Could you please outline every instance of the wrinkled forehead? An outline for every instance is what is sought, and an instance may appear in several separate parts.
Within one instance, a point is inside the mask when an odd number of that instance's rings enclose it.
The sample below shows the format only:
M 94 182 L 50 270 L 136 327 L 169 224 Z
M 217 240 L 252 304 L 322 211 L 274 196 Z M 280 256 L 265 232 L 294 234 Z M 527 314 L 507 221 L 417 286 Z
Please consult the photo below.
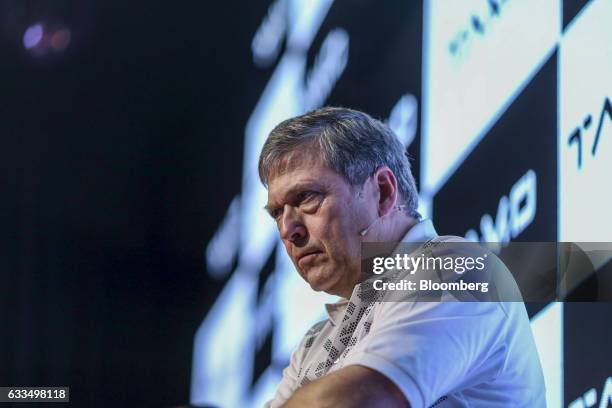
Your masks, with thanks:
M 291 172 L 298 169 L 305 169 L 319 167 L 324 165 L 324 162 L 318 148 L 309 143 L 305 143 L 279 157 L 270 167 L 267 179 L 269 186 L 273 179 Z

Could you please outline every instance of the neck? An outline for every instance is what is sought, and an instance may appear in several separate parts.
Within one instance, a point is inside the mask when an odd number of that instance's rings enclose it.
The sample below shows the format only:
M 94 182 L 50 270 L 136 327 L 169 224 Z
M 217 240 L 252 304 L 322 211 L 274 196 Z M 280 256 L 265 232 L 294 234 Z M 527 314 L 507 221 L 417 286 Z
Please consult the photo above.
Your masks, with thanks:
M 379 242 L 396 243 L 401 241 L 411 228 L 419 222 L 419 220 L 410 216 L 409 216 L 402 212 L 397 212 L 394 214 L 387 217 L 380 217 L 380 223 L 370 230 L 367 237 L 365 237 L 361 242 Z
M 410 229 L 416 225 L 419 221 L 413 217 L 401 214 L 393 220 L 392 219 L 393 223 L 388 234 L 389 235 L 388 239 L 385 239 L 386 242 L 391 242 L 395 243 L 400 242 Z
M 389 221 L 388 228 L 376 234 L 376 238 L 375 241 L 382 242 L 399 243 L 412 227 L 414 227 L 419 221 L 418 219 L 408 216 L 403 213 L 398 213 L 397 215 L 392 217 Z M 346 299 L 350 299 L 355 286 L 363 281 L 367 278 L 367 275 L 362 274 L 359 280 L 353 285 L 349 285 L 345 291 L 340 292 L 334 294 Z

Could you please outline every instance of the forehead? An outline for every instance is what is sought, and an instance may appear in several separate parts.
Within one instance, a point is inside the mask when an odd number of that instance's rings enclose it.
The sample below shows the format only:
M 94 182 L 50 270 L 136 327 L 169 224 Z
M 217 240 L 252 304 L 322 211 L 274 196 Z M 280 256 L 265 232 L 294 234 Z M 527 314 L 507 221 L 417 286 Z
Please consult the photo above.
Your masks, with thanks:
M 314 188 L 316 187 L 325 189 L 338 188 L 349 188 L 349 185 L 343 177 L 332 169 L 325 165 L 317 155 L 307 151 L 297 151 L 288 154 L 282 157 L 277 166 L 271 172 L 268 181 L 268 198 L 269 204 L 273 204 L 284 199 L 286 195 L 293 193 L 303 188 Z
M 318 154 L 318 150 L 312 146 L 307 144 L 302 144 L 293 150 L 282 155 L 271 167 L 268 179 L 269 183 L 275 178 L 284 174 L 300 168 L 304 168 L 316 166 L 323 166 L 323 163 L 320 154 Z

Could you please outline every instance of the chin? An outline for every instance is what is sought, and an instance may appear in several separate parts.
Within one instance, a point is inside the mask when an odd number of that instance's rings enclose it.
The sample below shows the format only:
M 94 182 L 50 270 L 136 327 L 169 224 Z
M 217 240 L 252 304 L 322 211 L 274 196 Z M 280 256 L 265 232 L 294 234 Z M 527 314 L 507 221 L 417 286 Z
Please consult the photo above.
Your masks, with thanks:
M 334 289 L 338 282 L 338 276 L 334 276 L 333 272 L 322 271 L 317 268 L 314 268 L 310 270 L 305 272 L 306 280 L 310 286 L 313 290 L 318 292 L 322 291 L 327 293 L 331 293 L 335 292 Z

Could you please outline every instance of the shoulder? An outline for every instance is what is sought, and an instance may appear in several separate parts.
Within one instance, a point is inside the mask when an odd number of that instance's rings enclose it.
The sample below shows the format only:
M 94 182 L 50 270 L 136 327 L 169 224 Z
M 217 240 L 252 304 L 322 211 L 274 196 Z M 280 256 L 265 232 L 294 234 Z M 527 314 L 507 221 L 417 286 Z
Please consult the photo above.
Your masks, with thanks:
M 321 336 L 322 334 L 330 324 L 329 318 L 316 323 L 308 329 L 306 333 L 302 339 L 296 351 L 299 356 L 300 360 L 304 359 L 306 355 L 313 347 L 313 346 Z
M 310 328 L 306 333 L 303 340 L 305 342 L 309 339 L 314 339 L 319 336 L 322 331 L 324 330 L 326 325 L 329 324 L 329 319 L 326 319 L 316 323 L 312 326 Z
M 477 242 L 471 241 L 462 237 L 450 235 L 445 235 L 443 236 L 438 236 L 423 244 L 422 251 L 433 257 L 455 257 L 466 256 L 475 258 L 480 256 L 489 257 L 493 259 L 497 258 L 487 245 Z
M 457 250 L 461 249 L 465 251 L 468 250 L 473 251 L 477 248 L 483 249 L 485 247 L 477 242 L 471 241 L 465 238 L 459 236 L 449 235 L 445 235 L 443 236 L 438 236 L 434 238 L 427 242 L 424 246 L 426 248 L 442 248 L 446 247 Z
M 314 349 L 316 344 L 320 341 L 321 335 L 325 330 L 330 320 L 327 319 L 316 323 L 312 326 L 310 328 L 302 338 L 298 345 L 291 354 L 289 365 L 283 372 L 284 377 L 290 378 L 290 386 L 293 390 L 296 386 L 298 377 L 305 360 L 308 358 L 310 351 Z

